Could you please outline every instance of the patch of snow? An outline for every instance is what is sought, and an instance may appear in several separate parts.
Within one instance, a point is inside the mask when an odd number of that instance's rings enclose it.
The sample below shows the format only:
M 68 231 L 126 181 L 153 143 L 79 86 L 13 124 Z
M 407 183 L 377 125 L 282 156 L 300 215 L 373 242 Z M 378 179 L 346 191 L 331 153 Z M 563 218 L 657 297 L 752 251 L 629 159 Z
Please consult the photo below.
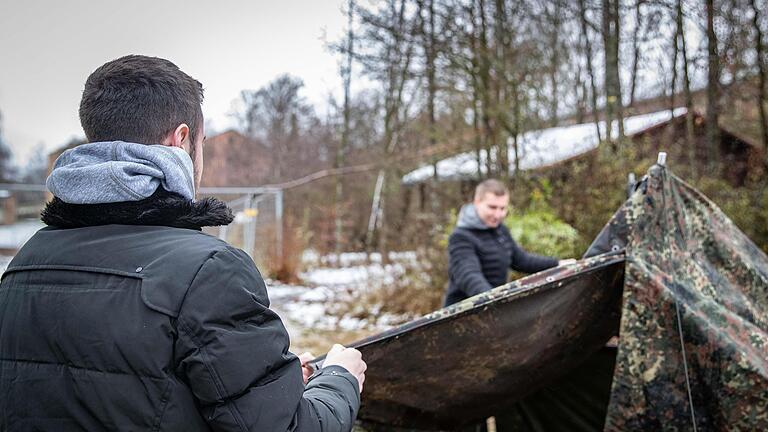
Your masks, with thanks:
M 285 285 L 273 282 L 268 288 L 271 303 L 270 308 L 280 316 L 292 338 L 300 334 L 302 329 L 333 330 L 339 329 L 348 330 L 355 330 L 364 328 L 369 324 L 364 321 L 349 317 L 337 317 L 329 313 L 328 308 L 329 302 L 332 302 L 337 294 L 344 294 L 327 287 L 308 287 Z M 291 295 L 285 296 L 286 293 L 292 293 Z
M 0 256 L 0 274 L 2 274 L 6 269 L 8 265 L 13 258 L 12 256 Z
M 382 257 L 380 253 L 374 252 L 369 254 L 364 252 L 347 252 L 341 253 L 339 257 L 335 254 L 329 254 L 321 257 L 316 251 L 310 250 L 306 250 L 302 257 L 302 262 L 310 267 L 314 267 L 324 265 L 342 267 L 348 267 L 358 265 L 366 265 L 370 263 L 382 263 Z M 402 252 L 389 252 L 389 259 L 393 262 L 416 259 L 416 253 L 413 251 L 404 251 Z
M 11 225 L 0 225 L 0 248 L 5 249 L 19 249 L 39 230 L 45 226 L 41 221 L 37 220 L 19 222 Z
M 556 127 L 523 133 L 518 142 L 519 154 L 519 165 L 521 170 L 530 170 L 554 164 L 585 153 L 597 148 L 599 144 L 595 123 L 586 123 L 569 126 Z M 438 179 L 445 180 L 476 177 L 478 169 L 476 153 L 466 152 L 437 162 Z M 683 115 L 687 112 L 685 108 L 677 108 L 672 112 L 668 110 L 624 118 L 625 134 L 630 136 Z M 426 165 L 408 173 L 401 180 L 406 184 L 415 184 L 434 177 L 434 165 Z M 514 171 L 514 147 L 510 141 L 508 150 L 510 171 Z M 485 172 L 487 162 L 487 153 L 480 152 L 481 171 Z M 602 136 L 606 133 L 606 122 L 602 120 L 599 124 Z M 611 133 L 616 139 L 619 132 L 616 121 Z M 496 158 L 495 149 L 491 151 L 491 159 Z
M 361 285 L 366 284 L 373 280 L 381 281 L 385 283 L 393 282 L 394 278 L 402 274 L 404 270 L 402 265 L 398 264 L 391 264 L 384 266 L 380 264 L 373 264 L 366 266 L 356 266 L 336 268 L 319 268 L 307 271 L 299 275 L 302 280 L 306 283 L 313 286 L 338 286 Z
M 359 330 L 374 327 L 382 330 L 403 321 L 400 317 L 380 313 L 376 310 L 370 311 L 371 319 L 361 319 L 347 315 L 339 316 L 332 313 L 333 307 L 341 302 L 349 302 L 356 294 L 395 282 L 405 271 L 402 261 L 415 258 L 415 252 L 407 252 L 393 253 L 390 257 L 395 263 L 387 265 L 380 264 L 381 256 L 377 254 L 371 254 L 370 261 L 365 253 L 344 253 L 339 257 L 332 255 L 322 257 L 311 251 L 304 254 L 304 258 L 311 262 L 322 263 L 339 259 L 342 264 L 358 264 L 338 267 L 310 266 L 310 269 L 299 275 L 302 281 L 302 285 L 288 285 L 275 281 L 266 281 L 272 309 L 281 317 L 292 338 L 300 334 L 302 329 L 331 330 Z M 370 305 L 375 310 L 381 305 Z M 371 264 L 364 264 L 368 259 Z
M 299 300 L 303 302 L 324 302 L 328 300 L 332 297 L 333 291 L 326 287 L 321 286 L 307 291 L 300 296 Z
M 300 296 L 307 291 L 307 287 L 301 286 L 283 284 L 279 282 L 270 280 L 265 280 L 265 281 L 270 299 L 275 298 L 296 298 Z

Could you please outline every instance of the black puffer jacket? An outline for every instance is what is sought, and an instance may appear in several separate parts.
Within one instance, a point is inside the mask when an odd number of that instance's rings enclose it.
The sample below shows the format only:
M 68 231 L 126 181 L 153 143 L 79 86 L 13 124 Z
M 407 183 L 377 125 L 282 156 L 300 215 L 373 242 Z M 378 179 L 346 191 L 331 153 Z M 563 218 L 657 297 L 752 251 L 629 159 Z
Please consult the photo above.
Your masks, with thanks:
M 445 300 L 445 307 L 467 298 L 507 283 L 509 268 L 526 273 L 534 273 L 558 265 L 558 259 L 541 256 L 526 252 L 513 240 L 507 227 L 502 224 L 495 228 L 456 228 L 449 238 L 449 285 Z
M 360 403 L 356 379 L 341 367 L 326 367 L 304 387 L 298 358 L 288 351 L 289 337 L 278 316 L 270 310 L 265 283 L 248 255 L 199 230 L 201 226 L 231 222 L 231 213 L 220 201 L 206 200 L 194 203 L 161 191 L 145 201 L 99 205 L 70 205 L 54 199 L 44 213 L 44 220 L 51 226 L 38 232 L 18 253 L 3 276 L 0 292 L 0 425 L 1 431 L 207 431 L 350 431 Z

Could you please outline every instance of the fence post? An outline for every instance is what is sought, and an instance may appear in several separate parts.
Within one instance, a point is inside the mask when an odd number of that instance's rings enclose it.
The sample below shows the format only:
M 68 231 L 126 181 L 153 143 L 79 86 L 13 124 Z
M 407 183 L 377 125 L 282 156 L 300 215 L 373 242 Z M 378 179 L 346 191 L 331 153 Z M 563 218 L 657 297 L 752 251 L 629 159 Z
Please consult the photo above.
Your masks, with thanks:
M 277 190 L 275 198 L 275 212 L 276 222 L 277 226 L 275 231 L 276 243 L 276 254 L 279 261 L 282 266 L 283 262 L 283 232 L 284 228 L 283 219 L 283 190 Z

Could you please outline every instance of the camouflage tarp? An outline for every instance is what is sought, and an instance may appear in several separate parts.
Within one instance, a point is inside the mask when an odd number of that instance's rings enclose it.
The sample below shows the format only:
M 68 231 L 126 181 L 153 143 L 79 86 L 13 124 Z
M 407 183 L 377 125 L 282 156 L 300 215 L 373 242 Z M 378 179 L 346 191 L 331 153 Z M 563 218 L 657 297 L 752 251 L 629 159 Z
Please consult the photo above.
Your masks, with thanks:
M 768 258 L 708 199 L 660 166 L 654 166 L 628 201 L 617 212 L 578 264 L 533 275 L 355 344 L 363 353 L 369 365 L 360 417 L 366 424 L 388 425 L 375 430 L 394 430 L 392 426 L 449 431 L 494 414 L 504 421 L 500 432 L 511 430 L 625 431 L 666 430 L 768 430 Z M 615 331 L 621 313 L 618 350 L 601 348 Z
M 631 197 L 613 221 L 613 244 L 621 243 L 621 236 L 626 236 L 626 275 L 618 354 L 605 427 L 606 431 L 645 430 L 756 430 L 768 430 L 768 258 L 707 198 L 660 166 L 653 166 L 641 188 Z

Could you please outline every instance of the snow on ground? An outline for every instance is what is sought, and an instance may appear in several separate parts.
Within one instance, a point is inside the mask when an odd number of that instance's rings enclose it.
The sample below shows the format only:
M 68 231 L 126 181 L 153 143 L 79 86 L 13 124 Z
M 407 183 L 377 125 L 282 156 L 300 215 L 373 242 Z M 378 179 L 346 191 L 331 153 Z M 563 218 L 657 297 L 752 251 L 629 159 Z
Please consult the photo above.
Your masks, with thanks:
M 32 220 L 30 221 L 23 221 L 10 225 L 0 225 L 0 249 L 10 252 L 21 248 L 37 231 L 45 226 L 40 220 Z M 0 274 L 5 271 L 13 256 L 0 256 Z
M 11 256 L 0 256 L 0 274 L 2 274 L 6 269 L 13 257 Z
M 341 253 L 339 257 L 336 254 L 320 255 L 313 250 L 309 249 L 303 253 L 302 260 L 305 265 L 312 266 L 326 266 L 347 267 L 372 263 L 382 263 L 382 257 L 380 253 L 374 252 L 368 254 L 364 252 L 347 252 Z M 399 261 L 412 260 L 416 259 L 416 254 L 413 250 L 403 252 L 390 252 L 389 257 L 390 261 Z
M 530 170 L 560 162 L 585 153 L 598 147 L 599 143 L 594 122 L 569 126 L 557 127 L 523 133 L 519 142 L 519 164 L 521 170 Z M 438 178 L 445 180 L 474 177 L 477 173 L 477 160 L 475 152 L 466 152 L 437 162 Z M 624 118 L 625 135 L 633 135 L 649 128 L 666 122 L 673 118 L 686 114 L 686 108 L 677 108 L 671 114 L 669 110 Z M 427 165 L 419 168 L 405 175 L 402 180 L 405 184 L 415 184 L 434 177 L 434 165 Z M 514 170 L 513 160 L 515 151 L 510 142 L 509 154 L 510 160 L 510 169 Z M 481 152 L 481 171 L 485 170 L 487 155 Z M 600 121 L 601 135 L 605 136 L 605 121 Z M 614 126 L 611 133 L 618 134 L 618 127 Z M 492 151 L 492 158 L 496 156 Z
M 333 313 L 333 307 L 343 301 L 349 301 L 361 293 L 393 282 L 404 273 L 404 267 L 402 263 L 415 258 L 415 253 L 411 252 L 390 254 L 393 264 L 381 265 L 381 255 L 373 254 L 368 258 L 365 253 L 344 253 L 339 256 L 320 256 L 310 251 L 304 254 L 304 258 L 306 271 L 300 274 L 301 283 L 296 285 L 284 284 L 278 281 L 266 280 L 271 307 L 282 319 L 293 341 L 300 341 L 307 332 L 328 332 L 335 334 L 342 332 L 365 334 L 385 329 L 399 322 L 398 317 L 374 313 L 374 318 L 362 319 L 343 315 L 339 317 Z M 42 226 L 38 223 L 24 223 L 0 228 L 0 244 L 14 245 L 19 247 Z M 13 256 L 0 256 L 0 274 L 5 270 Z M 340 267 L 328 267 L 337 263 L 341 263 Z
M 0 249 L 19 249 L 37 231 L 45 226 L 40 220 L 32 220 L 30 221 L 24 221 L 9 225 L 0 225 Z
M 381 265 L 381 255 L 373 254 L 368 259 L 364 253 L 343 253 L 340 257 L 332 256 L 320 257 L 308 251 L 304 256 L 305 262 L 311 266 L 308 270 L 300 274 L 301 285 L 288 285 L 275 281 L 268 281 L 267 286 L 272 308 L 281 316 L 292 335 L 299 333 L 301 329 L 336 330 L 384 329 L 399 321 L 398 317 L 383 315 L 376 316 L 374 320 L 334 315 L 329 309 L 341 301 L 349 301 L 356 294 L 393 282 L 404 273 L 403 261 L 416 257 L 412 252 L 390 254 L 393 264 Z M 341 267 L 312 266 L 318 262 L 324 263 L 341 263 Z
M 300 274 L 300 277 L 303 281 L 311 286 L 324 287 L 330 286 L 334 287 L 343 286 L 357 286 L 361 287 L 375 280 L 381 283 L 392 283 L 396 277 L 403 273 L 403 266 L 400 264 L 391 264 L 384 266 L 378 263 L 374 263 L 369 265 L 360 265 L 337 268 L 316 268 Z

